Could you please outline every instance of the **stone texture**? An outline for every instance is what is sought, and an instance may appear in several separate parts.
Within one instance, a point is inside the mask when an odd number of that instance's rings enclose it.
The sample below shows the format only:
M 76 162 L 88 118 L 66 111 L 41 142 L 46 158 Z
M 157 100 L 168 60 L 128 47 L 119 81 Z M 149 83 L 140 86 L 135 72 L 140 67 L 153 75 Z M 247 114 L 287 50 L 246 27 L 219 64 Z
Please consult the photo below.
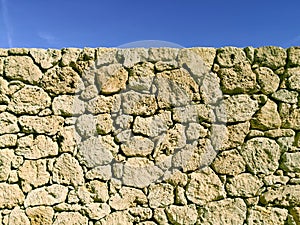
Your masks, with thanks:
M 85 206 L 84 210 L 87 214 L 89 218 L 95 220 L 99 220 L 104 217 L 110 214 L 111 211 L 109 205 L 105 203 L 90 203 Z
M 120 146 L 123 152 L 126 156 L 146 156 L 152 153 L 152 152 L 154 148 L 154 143 L 149 139 L 142 136 L 135 136 L 130 139 L 130 140 Z
M 15 133 L 19 132 L 19 128 L 17 122 L 17 117 L 10 113 L 6 112 L 2 112 L 1 114 L 0 112 L 0 128 L 1 126 L 0 134 L 6 134 Z
M 166 209 L 166 213 L 168 217 L 171 224 L 182 225 L 191 225 L 196 223 L 198 215 L 197 213 L 196 206 L 194 205 L 180 206 L 172 205 Z
M 15 157 L 14 152 L 12 149 L 1 149 L 0 152 L 0 181 L 7 181 L 11 172 L 11 167 L 12 161 L 13 161 Z
M 42 49 L 30 49 L 29 54 L 33 57 L 34 61 L 44 69 L 48 69 L 52 67 L 58 63 L 61 58 L 61 52 L 60 50 L 52 49 L 46 49 L 48 50 Z
M 52 225 L 52 220 L 54 215 L 54 211 L 51 207 L 45 206 L 38 206 L 36 207 L 30 207 L 26 209 L 26 214 L 30 220 L 30 224 L 33 225 Z
M 146 62 L 141 64 L 136 64 L 130 71 L 128 82 L 128 88 L 141 93 L 141 92 L 146 93 L 150 92 L 150 91 L 154 77 L 155 77 L 154 70 L 154 66 L 152 63 Z
M 272 69 L 277 69 L 280 67 L 281 67 L 285 66 L 286 62 L 287 55 L 286 50 L 280 47 L 270 46 L 264 46 L 266 47 L 261 47 L 256 49 L 255 54 L 255 61 L 261 66 L 262 66 L 268 67 Z
M 87 102 L 85 107 L 88 112 L 93 114 L 106 113 L 113 113 L 119 111 L 120 109 L 121 100 L 120 95 L 106 96 L 102 96 L 102 95 L 94 98 Z
M 256 206 L 254 207 L 249 209 L 249 215 L 247 219 L 247 223 L 250 225 L 260 224 L 271 225 L 276 224 L 281 225 L 285 224 L 285 221 L 287 217 L 288 213 L 289 212 L 285 209 L 277 208 L 266 208 L 258 206 Z
M 3 134 L 5 135 L 0 135 L 0 148 L 11 147 L 12 147 L 16 146 L 17 142 L 17 135 L 15 134 Z
M 220 66 L 225 67 L 232 67 L 237 64 L 243 62 L 247 61 L 247 58 L 245 53 L 242 49 L 234 47 L 225 47 L 217 50 L 217 55 L 216 59 Z
M 88 225 L 88 218 L 84 216 L 77 212 L 61 212 L 56 216 L 54 221 L 53 224 L 54 225 L 66 224 L 71 225 Z
M 11 212 L 9 216 L 9 223 L 7 224 L 22 225 L 30 225 L 30 222 L 23 209 L 22 211 L 19 206 L 18 206 L 14 208 Z
M 290 128 L 296 130 L 300 130 L 300 109 L 298 108 L 294 109 L 291 109 L 289 113 L 289 114 L 282 118 L 283 122 L 282 127 L 286 128 Z
M 292 65 L 300 65 L 300 48 L 298 47 L 292 47 L 288 49 L 288 55 L 289 63 Z
M 20 204 L 23 204 L 25 196 L 24 195 L 21 190 L 17 184 L 14 184 L 0 183 L 0 209 L 11 209 L 16 206 Z
M 286 89 L 281 89 L 272 94 L 272 97 L 276 100 L 288 103 L 297 103 L 298 101 L 298 92 L 294 91 L 290 91 Z
M 261 88 L 261 92 L 266 95 L 274 93 L 278 88 L 280 83 L 280 79 L 279 76 L 274 73 L 270 68 L 266 67 L 260 67 L 254 70 L 254 71 L 257 76 L 257 81 Z
M 295 90 L 299 92 L 300 90 L 300 67 L 295 67 L 297 68 L 291 68 L 287 69 L 287 77 L 288 75 L 287 85 L 290 89 Z
M 96 225 L 122 225 L 133 225 L 133 221 L 134 221 L 133 217 L 126 211 L 117 211 L 110 214 L 99 222 L 96 222 Z
M 151 185 L 150 184 L 148 197 L 149 201 L 149 206 L 152 208 L 165 207 L 169 205 L 173 204 L 174 200 L 174 187 L 169 184 L 158 184 L 156 185 Z
M 281 167 L 284 171 L 291 172 L 300 172 L 300 152 L 290 153 L 287 152 L 283 154 L 281 158 L 280 169 Z
M 66 95 L 61 95 L 59 96 L 54 98 L 52 103 L 52 107 L 54 114 L 54 115 L 71 116 L 75 115 L 79 115 L 83 114 L 85 110 L 84 106 L 84 102 L 79 99 L 78 96 Z

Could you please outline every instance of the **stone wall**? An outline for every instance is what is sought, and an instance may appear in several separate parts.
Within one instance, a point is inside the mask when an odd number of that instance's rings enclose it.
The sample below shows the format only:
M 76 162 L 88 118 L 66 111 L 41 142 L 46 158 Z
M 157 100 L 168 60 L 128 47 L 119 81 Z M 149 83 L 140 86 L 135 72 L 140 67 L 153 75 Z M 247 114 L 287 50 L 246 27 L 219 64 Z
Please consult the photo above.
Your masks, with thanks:
M 294 47 L 287 49 L 278 47 L 244 48 L 225 47 L 220 49 L 208 48 L 176 49 L 115 49 L 111 48 L 46 50 L 40 49 L 0 49 L 0 224 L 11 225 L 46 224 L 137 224 L 141 225 L 168 224 L 265 224 L 300 225 L 300 48 Z

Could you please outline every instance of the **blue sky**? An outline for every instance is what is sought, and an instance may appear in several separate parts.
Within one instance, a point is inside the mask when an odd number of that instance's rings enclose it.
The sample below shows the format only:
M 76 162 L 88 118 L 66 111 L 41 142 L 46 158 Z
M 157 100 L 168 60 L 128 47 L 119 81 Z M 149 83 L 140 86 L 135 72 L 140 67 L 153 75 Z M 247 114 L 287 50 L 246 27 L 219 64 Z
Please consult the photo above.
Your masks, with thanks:
M 146 40 L 160 40 L 175 43 L 184 47 L 202 46 L 207 47 L 238 46 L 236 47 L 252 46 L 256 47 L 268 45 L 275 45 L 285 47 L 300 45 L 300 0 L 285 1 L 275 0 L 271 1 L 257 0 L 248 1 L 228 0 L 203 1 L 199 0 L 153 0 L 149 1 L 137 0 L 87 0 L 83 1 L 75 0 L 53 0 L 49 1 L 37 0 L 0 0 L 0 48 L 17 47 L 59 48 L 68 47 L 116 47 L 130 42 Z

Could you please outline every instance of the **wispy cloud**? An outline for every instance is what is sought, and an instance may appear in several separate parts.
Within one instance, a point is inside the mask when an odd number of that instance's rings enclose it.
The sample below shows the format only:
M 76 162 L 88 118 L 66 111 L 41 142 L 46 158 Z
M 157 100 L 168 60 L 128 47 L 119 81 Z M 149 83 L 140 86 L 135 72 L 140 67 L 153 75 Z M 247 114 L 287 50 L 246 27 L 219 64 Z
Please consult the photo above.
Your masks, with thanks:
M 5 28 L 6 32 L 7 40 L 9 48 L 13 47 L 12 38 L 11 32 L 11 28 L 12 28 L 9 20 L 7 7 L 6 0 L 1 0 L 2 10 L 2 15 Z
M 40 31 L 39 33 L 38 31 L 38 35 L 41 39 L 45 40 L 48 44 L 55 44 L 57 40 L 55 36 L 47 32 L 44 32 Z

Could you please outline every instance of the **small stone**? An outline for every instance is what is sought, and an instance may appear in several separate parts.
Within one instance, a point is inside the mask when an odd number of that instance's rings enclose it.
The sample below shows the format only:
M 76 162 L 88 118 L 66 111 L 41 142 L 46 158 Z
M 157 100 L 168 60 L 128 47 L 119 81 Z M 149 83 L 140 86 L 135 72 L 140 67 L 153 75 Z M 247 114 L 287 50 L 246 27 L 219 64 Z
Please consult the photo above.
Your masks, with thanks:
M 80 115 L 84 113 L 85 109 L 84 102 L 79 99 L 78 96 L 66 95 L 61 95 L 59 96 L 54 98 L 52 104 L 52 108 L 55 116 L 56 115 L 69 116 Z
M 113 121 L 110 114 L 100 114 L 95 117 L 96 121 L 96 125 L 97 133 L 102 135 L 110 133 L 113 129 Z
M 187 129 L 186 130 L 186 136 L 188 140 L 197 140 L 197 139 L 206 137 L 208 134 L 208 129 L 207 129 L 200 124 L 196 123 L 189 123 L 189 125 Z
M 160 225 L 168 225 L 169 223 L 166 213 L 165 214 L 165 209 L 163 208 L 156 208 L 155 210 L 154 208 L 154 213 L 153 217 L 156 222 Z
M 8 85 L 9 87 L 9 82 L 1 76 L 0 79 L 0 92 L 1 94 L 5 94 L 9 93 L 9 89 Z M 1 59 L 0 57 L 0 61 L 1 63 Z
M 273 138 L 286 137 L 291 137 L 295 136 L 295 132 L 291 129 L 276 129 L 274 130 L 269 130 L 265 132 L 264 131 L 264 136 Z
M 132 67 L 136 64 L 138 63 L 147 61 L 148 57 L 148 49 L 144 48 L 126 48 L 124 49 L 118 49 L 117 52 L 117 58 L 119 62 L 123 64 L 123 66 L 128 68 Z
M 21 210 L 19 206 L 16 206 L 11 212 L 9 216 L 9 224 L 20 225 L 29 225 L 31 224 L 29 220 L 24 211 L 25 210 Z
M 63 153 L 66 152 L 70 153 L 74 153 L 77 148 L 77 144 L 80 140 L 80 139 L 77 135 L 76 130 L 74 126 L 65 126 L 59 131 L 58 135 L 58 139 L 57 141 L 59 144 L 59 152 Z
M 266 95 L 274 93 L 278 88 L 280 83 L 280 79 L 278 75 L 273 72 L 270 68 L 266 67 L 260 67 L 256 69 L 255 68 L 254 72 L 257 76 L 257 81 L 261 88 L 261 92 Z
M 30 224 L 33 225 L 52 225 L 52 221 L 54 214 L 54 209 L 53 211 L 52 207 L 42 206 L 38 206 L 36 207 L 31 207 L 26 209 L 26 213 L 28 217 L 30 220 Z
M 8 134 L 15 133 L 19 132 L 19 128 L 17 122 L 17 117 L 10 113 L 6 112 L 2 112 L 1 114 L 0 112 L 0 125 L 1 129 L 0 130 L 0 134 Z
M 288 212 L 288 210 L 286 209 L 271 207 L 273 208 L 269 207 L 254 206 L 254 207 L 249 209 L 248 211 L 247 224 L 252 225 L 256 224 L 273 225 L 273 224 L 284 225 L 287 218 Z
M 281 89 L 276 92 L 272 94 L 272 97 L 277 100 L 280 101 L 288 103 L 297 103 L 298 101 L 298 92 L 294 91 L 290 91 L 286 89 Z
M 65 48 L 60 51 L 62 51 L 62 55 L 61 62 L 62 66 L 69 66 L 71 64 L 75 64 L 81 51 L 81 49 L 77 48 Z
M 286 63 L 287 54 L 285 49 L 281 48 L 282 47 L 268 46 L 264 46 L 266 47 L 262 47 L 256 48 L 255 53 L 255 61 L 261 66 L 269 67 L 269 68 L 273 69 L 277 69 L 280 67 L 284 67 Z
M 5 74 L 7 78 L 14 80 L 20 80 L 26 83 L 33 84 L 37 84 L 43 76 L 43 75 L 38 66 L 36 66 L 31 58 L 27 56 L 10 56 L 6 58 L 5 67 Z
M 0 152 L 0 181 L 7 181 L 11 172 L 11 167 L 12 161 L 13 161 L 15 157 L 14 152 L 12 149 L 1 149 Z
M 215 60 L 217 50 L 215 48 L 209 47 L 196 47 L 191 49 L 195 54 L 199 55 L 205 64 L 208 68 L 212 68 L 213 62 L 214 64 L 214 58 Z
M 219 200 L 224 198 L 226 194 L 222 183 L 218 176 L 214 173 L 212 169 L 205 167 L 205 168 L 199 171 L 200 172 L 195 172 L 191 173 L 191 179 L 187 186 L 186 193 L 187 199 L 194 203 L 198 205 L 204 205 L 209 202 L 212 201 Z
M 106 181 L 112 178 L 112 173 L 110 164 L 105 166 L 98 166 L 92 169 L 87 172 L 86 172 L 85 176 L 86 178 L 91 180 L 96 179 L 98 179 Z
M 148 197 L 149 201 L 149 206 L 152 208 L 165 207 L 169 205 L 173 204 L 174 200 L 174 188 L 170 184 L 166 184 L 162 183 L 162 184 L 151 185 L 150 184 Z
M 111 211 L 109 205 L 105 203 L 91 203 L 86 205 L 85 205 L 83 210 L 87 213 L 88 217 L 93 220 L 98 220 L 110 214 Z
M 150 208 L 146 208 L 138 206 L 139 207 L 133 207 L 129 209 L 129 213 L 133 216 L 134 216 L 136 220 L 143 221 L 148 220 L 146 219 L 150 219 L 152 218 L 152 214 L 153 214 L 151 209 Z
M 117 63 L 117 58 L 116 60 L 117 52 L 118 48 L 105 48 L 101 47 L 96 49 L 96 66 L 99 67 L 105 65 L 116 63 Z
M 280 168 L 284 170 L 284 171 L 291 172 L 300 172 L 300 152 L 290 153 L 287 152 L 283 154 L 281 158 Z
M 287 73 L 289 77 L 287 81 L 287 85 L 290 89 L 295 90 L 299 92 L 300 90 L 300 67 L 295 67 L 297 68 L 291 68 L 287 69 Z
M 280 150 L 279 146 L 274 140 L 266 138 L 260 137 L 259 137 L 248 140 L 243 147 L 240 152 L 244 159 L 250 171 L 255 174 L 260 174 L 262 173 L 267 175 L 272 173 L 275 172 L 279 165 L 280 154 Z
M 300 48 L 298 47 L 290 47 L 288 50 L 288 54 L 289 64 L 294 66 L 297 65 L 299 66 L 300 64 Z
M 46 49 L 48 50 L 42 49 L 30 49 L 30 54 L 33 58 L 36 63 L 40 65 L 43 69 L 48 69 L 52 67 L 58 63 L 61 58 L 61 52 L 60 50 L 52 49 Z
M 205 104 L 199 104 L 195 105 L 191 104 L 193 105 L 188 105 L 184 107 L 176 107 L 172 109 L 173 113 L 173 121 L 181 123 L 194 122 L 198 123 L 203 121 L 208 122 L 210 123 L 215 122 L 215 116 L 213 110 L 209 105 Z
M 171 174 L 166 181 L 174 186 L 178 186 L 178 185 L 183 187 L 186 186 L 187 182 L 188 182 L 188 178 L 186 174 L 178 170 L 177 170 Z
M 85 87 L 83 91 L 81 92 L 80 97 L 84 100 L 90 100 L 96 97 L 97 97 L 98 93 L 98 90 L 96 86 L 94 85 L 90 85 L 86 87 Z
M 121 148 L 123 152 L 126 156 L 146 156 L 151 154 L 153 150 L 154 146 L 154 143 L 149 139 L 142 136 L 134 136 L 128 141 L 121 145 Z
M 88 225 L 88 218 L 84 216 L 77 212 L 62 212 L 58 214 L 57 214 L 53 223 L 53 225 L 67 224 L 70 225 Z
M 26 208 L 30 206 L 37 206 L 41 205 L 48 206 L 46 205 L 51 206 L 65 201 L 67 196 L 68 190 L 68 188 L 64 186 L 56 184 L 54 184 L 50 186 L 47 186 L 35 189 L 29 192 L 25 200 L 24 205 Z
M 178 53 L 179 49 L 175 48 L 168 48 L 162 47 L 164 48 L 150 48 L 149 51 L 149 61 L 171 61 L 177 58 Z
M 225 67 L 232 67 L 237 64 L 243 62 L 247 61 L 247 58 L 245 52 L 242 50 L 244 49 L 233 47 L 223 47 L 225 48 L 217 49 L 217 55 L 216 59 L 220 66 Z
M 130 71 L 128 83 L 128 88 L 138 92 L 145 92 L 145 93 L 149 92 L 152 85 L 153 79 L 155 77 L 154 70 L 154 66 L 152 63 L 146 62 L 147 63 L 138 64 L 133 67 Z
M 166 213 L 169 219 L 169 220 L 172 224 L 183 225 L 192 225 L 196 223 L 198 215 L 196 207 L 193 203 L 192 205 L 182 206 L 177 206 L 173 205 L 166 208 Z
M 270 100 L 268 100 L 264 106 L 255 114 L 253 119 L 251 121 L 251 127 L 255 129 L 263 130 L 267 130 L 272 129 L 279 128 L 281 124 L 281 121 L 280 116 L 277 110 L 277 104 L 274 102 Z
M 13 134 L 3 134 L 5 135 L 0 135 L 0 148 L 11 147 L 12 147 L 16 146 L 17 142 L 17 135 Z
M 263 178 L 263 183 L 264 181 L 265 185 L 269 186 L 273 186 L 277 184 L 287 185 L 285 184 L 291 179 L 287 176 L 283 176 L 269 175 Z
M 127 212 L 129 211 L 118 211 L 114 212 L 105 217 L 106 218 L 101 219 L 99 223 L 97 222 L 96 221 L 96 225 L 115 225 L 119 224 L 126 225 L 133 225 L 134 218 Z
M 289 114 L 282 118 L 283 122 L 282 127 L 284 128 L 288 128 L 296 130 L 300 130 L 300 109 L 298 108 L 294 109 L 292 109 L 289 113 Z
M 87 102 L 85 107 L 88 112 L 93 114 L 108 113 L 118 112 L 120 109 L 121 100 L 120 95 L 106 96 L 101 95 L 94 98 Z
M 11 209 L 18 205 L 22 205 L 25 197 L 23 193 L 17 184 L 14 184 L 0 183 L 0 209 Z

